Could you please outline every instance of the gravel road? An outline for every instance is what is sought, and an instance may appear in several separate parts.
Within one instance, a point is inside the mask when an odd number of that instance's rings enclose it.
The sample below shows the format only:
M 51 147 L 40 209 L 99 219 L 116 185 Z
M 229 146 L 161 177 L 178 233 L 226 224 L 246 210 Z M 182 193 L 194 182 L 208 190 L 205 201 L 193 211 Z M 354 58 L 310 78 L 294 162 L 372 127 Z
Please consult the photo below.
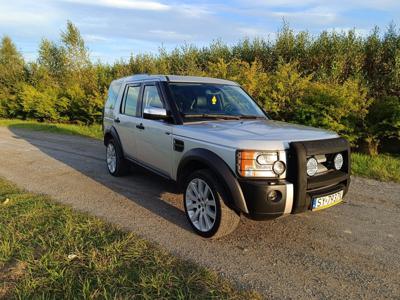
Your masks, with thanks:
M 182 196 L 176 193 L 172 183 L 135 167 L 132 175 L 122 178 L 113 178 L 108 174 L 104 160 L 105 148 L 100 141 L 74 136 L 53 134 L 0 127 L 0 175 L 31 191 L 49 194 L 59 201 L 122 226 L 153 242 L 157 243 L 174 254 L 212 269 L 227 277 L 240 286 L 255 288 L 269 298 L 319 299 L 323 298 L 356 299 L 400 298 L 400 185 L 358 178 L 354 178 L 345 203 L 323 211 L 294 215 L 272 221 L 257 222 L 242 218 L 241 224 L 233 234 L 218 241 L 204 240 L 192 233 L 183 213 Z

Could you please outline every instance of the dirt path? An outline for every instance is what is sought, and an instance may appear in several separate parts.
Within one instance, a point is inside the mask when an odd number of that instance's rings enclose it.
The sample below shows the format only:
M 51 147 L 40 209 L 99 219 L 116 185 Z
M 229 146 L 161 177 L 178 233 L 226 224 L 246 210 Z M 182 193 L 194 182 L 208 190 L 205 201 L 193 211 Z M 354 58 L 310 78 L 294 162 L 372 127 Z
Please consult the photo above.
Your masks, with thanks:
M 234 234 L 221 240 L 211 241 L 203 240 L 191 232 L 182 210 L 182 196 L 174 193 L 174 185 L 141 169 L 136 169 L 132 176 L 121 178 L 114 178 L 108 175 L 104 161 L 104 147 L 100 141 L 74 136 L 52 134 L 0 127 L 0 175 L 32 191 L 45 193 L 80 210 L 87 211 L 124 227 L 184 258 L 189 259 L 222 273 L 240 285 L 256 288 L 268 298 L 334 298 L 338 299 L 361 298 L 375 299 L 380 298 L 400 298 L 400 185 L 358 178 L 354 178 L 345 203 L 325 211 L 296 215 L 272 221 L 256 222 L 244 218 Z

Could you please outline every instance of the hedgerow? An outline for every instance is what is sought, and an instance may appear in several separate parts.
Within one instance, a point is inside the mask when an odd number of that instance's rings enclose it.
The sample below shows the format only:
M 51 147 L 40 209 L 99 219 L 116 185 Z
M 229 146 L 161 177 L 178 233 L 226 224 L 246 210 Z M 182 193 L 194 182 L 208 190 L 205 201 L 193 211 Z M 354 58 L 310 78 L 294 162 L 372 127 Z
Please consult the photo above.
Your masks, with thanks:
M 0 47 L 0 117 L 7 118 L 36 119 L 46 121 L 91 124 L 101 121 L 101 113 L 109 84 L 113 79 L 137 73 L 190 75 L 210 76 L 231 79 L 239 82 L 274 119 L 321 127 L 335 131 L 348 138 L 354 147 L 362 149 L 371 154 L 377 154 L 381 141 L 391 139 L 398 143 L 400 136 L 400 34 L 392 23 L 383 34 L 375 27 L 368 36 L 359 36 L 352 30 L 345 32 L 325 31 L 316 36 L 303 32 L 296 33 L 285 24 L 279 32 L 275 40 L 259 39 L 244 39 L 231 47 L 217 40 L 206 47 L 185 45 L 168 52 L 162 47 L 158 54 L 131 55 L 129 61 L 119 60 L 111 65 L 92 61 L 78 28 L 69 21 L 65 31 L 61 33 L 60 41 L 56 42 L 43 39 L 40 44 L 37 62 L 26 62 L 9 37 L 3 37 Z

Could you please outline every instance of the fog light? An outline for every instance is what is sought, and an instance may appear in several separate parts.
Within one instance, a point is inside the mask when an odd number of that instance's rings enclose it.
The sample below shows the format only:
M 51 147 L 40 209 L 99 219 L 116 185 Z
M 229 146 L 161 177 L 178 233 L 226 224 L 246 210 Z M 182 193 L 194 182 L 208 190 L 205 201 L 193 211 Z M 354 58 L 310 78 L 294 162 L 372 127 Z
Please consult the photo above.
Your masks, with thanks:
M 267 198 L 269 201 L 276 202 L 280 200 L 282 196 L 282 195 L 279 191 L 273 190 L 272 190 L 267 193 Z
M 343 158 L 342 154 L 338 153 L 340 154 L 336 154 L 336 156 L 334 158 L 334 166 L 336 170 L 340 170 L 342 168 L 343 164 Z
M 307 160 L 307 175 L 311 176 L 315 175 L 318 169 L 318 164 L 317 160 L 313 157 L 312 157 Z
M 281 161 L 276 161 L 273 165 L 273 170 L 275 174 L 280 175 L 284 173 L 285 169 L 285 164 Z

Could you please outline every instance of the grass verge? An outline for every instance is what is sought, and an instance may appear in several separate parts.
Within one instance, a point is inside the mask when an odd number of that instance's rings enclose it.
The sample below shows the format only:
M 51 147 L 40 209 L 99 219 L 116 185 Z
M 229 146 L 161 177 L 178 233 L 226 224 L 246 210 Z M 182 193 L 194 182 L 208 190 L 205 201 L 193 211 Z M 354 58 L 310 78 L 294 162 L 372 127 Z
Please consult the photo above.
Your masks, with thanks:
M 386 155 L 381 155 L 374 157 L 358 153 L 352 153 L 352 171 L 354 175 L 385 181 L 391 181 L 400 182 L 400 156 Z M 0 126 L 6 126 L 14 128 L 24 128 L 28 129 L 60 133 L 87 136 L 99 139 L 102 139 L 103 135 L 100 125 L 85 126 L 72 124 L 44 123 L 40 123 L 35 121 L 27 121 L 12 119 L 13 120 L 5 119 L 0 119 Z
M 400 182 L 400 156 L 396 156 L 381 154 L 375 157 L 358 153 L 352 153 L 352 168 L 353 174 L 383 181 L 389 181 Z
M 46 196 L 29 193 L 21 190 L 0 177 L 0 298 L 17 298 L 21 299 L 32 298 L 55 299 L 65 298 L 70 299 L 82 298 L 109 299 L 131 298 L 140 299 L 208 299 L 213 298 L 238 299 L 261 298 L 257 293 L 235 290 L 229 283 L 212 272 L 188 262 L 182 261 L 131 233 L 126 232 L 95 217 L 75 211 L 70 208 L 54 202 Z
M 0 126 L 6 126 L 12 128 L 20 128 L 33 130 L 38 131 L 45 131 L 49 132 L 66 134 L 79 135 L 86 136 L 94 138 L 101 139 L 103 136 L 101 125 L 97 124 L 88 126 L 83 125 L 58 123 L 46 123 L 29 120 L 7 119 L 0 119 Z

